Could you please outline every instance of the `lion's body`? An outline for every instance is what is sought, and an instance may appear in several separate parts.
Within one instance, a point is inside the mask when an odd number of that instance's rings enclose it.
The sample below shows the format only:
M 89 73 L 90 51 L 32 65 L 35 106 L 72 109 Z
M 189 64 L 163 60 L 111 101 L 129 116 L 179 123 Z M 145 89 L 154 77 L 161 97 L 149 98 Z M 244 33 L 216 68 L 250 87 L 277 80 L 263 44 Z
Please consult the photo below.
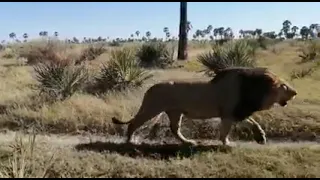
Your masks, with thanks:
M 257 111 L 269 109 L 274 103 L 279 101 L 279 97 L 273 94 L 273 88 L 277 86 L 281 81 L 276 76 L 272 74 L 264 68 L 257 68 L 253 69 L 243 68 L 230 68 L 217 73 L 215 77 L 210 81 L 190 81 L 164 82 L 156 84 L 149 88 L 145 94 L 140 109 L 133 119 L 129 122 L 128 133 L 128 141 L 130 141 L 133 132 L 147 121 L 163 112 L 167 114 L 170 120 L 171 128 L 172 131 L 182 142 L 195 144 L 195 141 L 185 139 L 180 132 L 181 121 L 183 116 L 189 119 L 207 119 L 215 117 L 221 118 L 221 139 L 225 145 L 228 141 L 227 137 L 229 133 L 232 124 L 247 119 L 253 113 Z M 255 126 L 262 131 L 260 126 L 252 119 L 249 121 Z M 114 117 L 113 122 L 117 124 L 125 124 Z
M 228 88 L 227 89 L 228 85 L 222 86 L 216 85 L 218 86 L 213 85 L 209 82 L 186 82 L 170 82 L 160 83 L 155 85 L 147 91 L 144 98 L 142 107 L 146 107 L 149 111 L 158 112 L 156 113 L 171 111 L 179 112 L 191 118 L 210 118 L 219 116 L 220 112 L 219 113 L 218 109 L 228 109 L 228 107 L 220 107 L 227 105 L 223 102 L 227 99 L 222 99 L 223 95 L 232 94 L 227 92 Z

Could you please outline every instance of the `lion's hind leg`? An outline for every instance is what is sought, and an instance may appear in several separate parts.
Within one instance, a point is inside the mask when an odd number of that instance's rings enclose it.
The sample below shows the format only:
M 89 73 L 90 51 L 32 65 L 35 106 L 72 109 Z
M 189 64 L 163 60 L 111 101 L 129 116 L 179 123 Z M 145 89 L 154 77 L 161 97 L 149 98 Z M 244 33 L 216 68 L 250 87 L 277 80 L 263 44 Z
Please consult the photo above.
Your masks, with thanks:
M 167 116 L 168 115 L 170 122 L 170 127 L 172 132 L 175 136 L 176 137 L 182 142 L 188 144 L 195 145 L 193 146 L 197 145 L 197 142 L 193 140 L 186 139 L 181 133 L 181 122 L 183 118 L 183 114 L 178 112 L 168 111 L 166 111 Z
M 231 130 L 232 126 L 234 122 L 233 120 L 235 119 L 231 118 L 221 118 L 220 129 L 220 140 L 222 141 L 223 145 L 228 145 L 226 146 L 230 145 L 229 136 L 229 134 Z
M 254 139 L 255 139 L 257 143 L 262 144 L 266 144 L 266 136 L 265 132 L 262 128 L 259 123 L 254 120 L 254 119 L 250 117 L 246 119 L 245 118 L 245 122 L 247 126 L 248 124 L 250 129 L 251 127 L 254 135 Z
M 128 124 L 127 137 L 127 143 L 131 143 L 130 142 L 135 131 L 139 128 L 146 122 L 161 113 L 161 111 L 160 110 L 149 108 L 151 109 L 140 109 L 139 111 L 132 120 L 131 119 L 129 126 Z

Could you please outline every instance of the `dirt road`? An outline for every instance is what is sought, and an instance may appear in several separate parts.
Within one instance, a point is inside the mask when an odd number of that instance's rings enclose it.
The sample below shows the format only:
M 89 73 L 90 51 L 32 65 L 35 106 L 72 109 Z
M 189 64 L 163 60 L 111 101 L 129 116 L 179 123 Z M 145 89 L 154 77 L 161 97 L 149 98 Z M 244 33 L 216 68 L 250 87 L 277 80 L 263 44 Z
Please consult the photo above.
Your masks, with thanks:
M 41 143 L 50 144 L 51 146 L 62 147 L 73 147 L 80 144 L 88 144 L 97 142 L 101 142 L 117 144 L 123 144 L 124 140 L 124 137 L 114 136 L 110 136 L 103 137 L 105 136 L 79 135 L 36 135 L 36 143 Z M 309 147 L 320 148 L 320 142 L 307 142 L 309 141 L 304 142 L 280 141 L 276 141 L 268 140 L 267 145 L 260 145 L 253 141 L 251 142 L 247 142 L 237 141 L 233 142 L 232 146 L 235 147 L 256 148 L 260 148 L 285 147 L 289 147 L 291 148 L 304 146 Z M 30 135 L 26 134 L 22 135 L 20 133 L 9 131 L 5 133 L 0 133 L 0 144 L 3 145 L 14 142 L 15 137 L 20 134 L 24 141 L 27 141 Z M 216 140 L 202 140 L 202 142 L 216 145 L 220 145 L 220 142 Z M 148 144 L 154 144 L 158 143 L 154 141 L 142 140 Z M 164 143 L 161 144 L 164 145 Z M 173 143 L 168 143 L 171 144 Z

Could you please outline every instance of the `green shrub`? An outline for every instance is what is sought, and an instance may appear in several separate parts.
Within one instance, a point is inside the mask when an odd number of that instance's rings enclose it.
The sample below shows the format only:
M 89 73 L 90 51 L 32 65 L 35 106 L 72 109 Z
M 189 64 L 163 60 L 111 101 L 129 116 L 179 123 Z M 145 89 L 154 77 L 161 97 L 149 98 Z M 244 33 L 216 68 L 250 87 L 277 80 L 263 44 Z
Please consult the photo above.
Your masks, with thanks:
M 173 58 L 174 46 L 171 53 L 170 52 L 169 48 L 168 48 L 166 43 L 162 42 L 147 42 L 142 45 L 141 48 L 138 49 L 137 56 L 139 60 L 141 65 L 144 67 L 150 67 L 154 66 L 159 67 L 164 67 L 173 63 Z
M 202 54 L 197 57 L 198 61 L 203 64 L 206 68 L 205 73 L 209 75 L 213 75 L 216 70 L 224 69 L 224 68 L 237 66 L 246 67 L 252 67 L 256 65 L 256 61 L 254 57 L 254 51 L 253 47 L 249 45 L 247 41 L 231 41 L 221 46 L 217 45 L 216 45 L 212 47 L 212 51 L 207 52 Z
M 104 44 L 100 44 L 96 45 L 90 45 L 82 51 L 80 56 L 78 60 L 77 58 L 76 64 L 79 64 L 85 61 L 90 61 L 94 60 L 99 56 L 107 51 L 107 49 L 106 49 Z
M 67 64 L 71 63 L 65 61 L 74 61 L 77 59 L 67 55 L 66 51 L 67 47 L 67 45 L 63 43 L 57 41 L 49 40 L 50 41 L 42 42 L 37 42 L 31 43 L 21 48 L 18 53 L 20 58 L 26 58 L 27 60 L 27 64 L 32 65 L 34 65 L 38 63 L 50 62 L 57 63 L 66 62 Z
M 315 69 L 311 68 L 304 68 L 306 69 L 292 70 L 290 74 L 291 80 L 294 79 L 299 79 L 304 77 L 309 76 L 313 73 Z
M 115 40 L 113 40 L 113 41 L 108 43 L 109 46 L 114 47 L 120 47 L 121 45 L 121 43 Z
M 261 36 L 256 39 L 242 39 L 242 41 L 247 41 L 247 43 L 251 46 L 256 50 L 256 49 L 260 48 L 264 50 L 268 49 L 268 46 L 272 46 L 276 44 L 281 41 L 278 39 L 272 39 L 265 37 Z
M 54 100 L 63 100 L 73 95 L 77 91 L 81 90 L 81 89 L 86 82 L 88 78 L 88 71 L 84 65 L 80 66 L 75 66 L 71 64 L 59 63 L 48 62 L 44 63 L 40 63 L 34 66 L 34 69 L 36 73 L 36 78 L 39 83 L 40 94 L 44 94 L 50 98 Z
M 307 42 L 307 45 L 302 47 L 300 50 L 301 54 L 299 54 L 300 59 L 301 57 L 301 61 L 302 63 L 305 62 L 312 61 L 316 59 L 317 58 L 319 58 L 320 50 L 320 45 L 318 41 L 314 40 L 312 41 Z
M 120 50 L 112 50 L 110 59 L 107 64 L 102 66 L 99 76 L 96 77 L 94 87 L 93 89 L 101 93 L 111 90 L 116 90 L 116 91 L 125 89 L 125 88 L 141 86 L 144 81 L 152 77 L 153 76 L 139 66 L 139 62 L 137 61 L 133 50 L 128 48 L 124 48 Z
M 1 44 L 0 45 L 0 51 L 2 51 L 6 49 L 5 45 Z
M 311 66 L 297 69 L 292 70 L 290 74 L 291 80 L 296 79 L 298 79 L 310 76 L 316 71 L 320 68 L 320 61 L 319 61 L 315 63 L 310 64 L 312 65 Z
M 13 49 L 11 48 L 5 48 L 2 56 L 4 58 L 9 59 L 13 58 L 17 56 L 17 52 Z

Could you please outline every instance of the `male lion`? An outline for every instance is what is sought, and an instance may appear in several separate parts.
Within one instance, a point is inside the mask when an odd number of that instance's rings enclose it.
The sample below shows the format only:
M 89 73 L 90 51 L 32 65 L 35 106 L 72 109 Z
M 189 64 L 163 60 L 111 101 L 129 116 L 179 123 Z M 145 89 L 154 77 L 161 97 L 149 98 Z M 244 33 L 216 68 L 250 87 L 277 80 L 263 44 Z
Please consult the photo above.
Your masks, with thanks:
M 257 122 L 249 117 L 255 112 L 270 109 L 276 102 L 283 107 L 286 106 L 288 101 L 294 98 L 297 94 L 296 90 L 280 79 L 266 68 L 250 68 L 236 67 L 232 68 L 228 68 L 218 71 L 215 76 L 211 81 L 198 82 L 187 81 L 165 82 L 156 84 L 149 88 L 146 92 L 139 110 L 135 117 L 128 122 L 122 122 L 113 116 L 112 120 L 114 124 L 128 124 L 127 141 L 129 144 L 134 131 L 144 124 L 145 122 L 159 114 L 165 113 L 169 116 L 171 130 L 176 137 L 184 143 L 195 145 L 198 144 L 193 140 L 186 139 L 180 131 L 181 122 L 183 117 L 190 119 L 207 119 L 216 117 L 220 117 L 221 121 L 220 132 L 220 139 L 225 146 L 229 144 L 228 136 L 233 124 L 239 122 L 244 121 L 250 124 L 254 129 L 260 133 L 260 138 L 255 140 L 259 143 L 263 144 L 266 142 L 265 133 Z

